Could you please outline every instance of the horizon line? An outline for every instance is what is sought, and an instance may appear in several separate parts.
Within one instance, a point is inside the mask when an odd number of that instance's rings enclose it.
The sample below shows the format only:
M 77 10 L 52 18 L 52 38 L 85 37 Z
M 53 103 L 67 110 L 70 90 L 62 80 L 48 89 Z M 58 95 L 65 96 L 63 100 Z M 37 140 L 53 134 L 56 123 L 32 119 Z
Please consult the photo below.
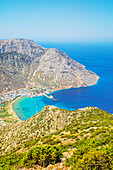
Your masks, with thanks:
M 37 41 L 42 42 L 49 42 L 47 43 L 51 42 L 55 42 L 53 43 L 57 42 L 62 43 L 66 43 L 70 42 L 71 44 L 71 42 L 75 43 L 73 42 L 78 43 L 92 43 L 90 42 L 95 43 L 103 43 L 101 42 L 105 43 L 107 42 L 111 43 L 109 42 L 113 43 L 113 39 L 65 39 L 67 38 L 63 39 L 52 39 L 42 38 L 28 37 L 13 37 L 9 38 L 1 38 L 0 40 L 9 40 L 20 39 L 24 39 L 33 40 L 35 42 L 39 42 Z

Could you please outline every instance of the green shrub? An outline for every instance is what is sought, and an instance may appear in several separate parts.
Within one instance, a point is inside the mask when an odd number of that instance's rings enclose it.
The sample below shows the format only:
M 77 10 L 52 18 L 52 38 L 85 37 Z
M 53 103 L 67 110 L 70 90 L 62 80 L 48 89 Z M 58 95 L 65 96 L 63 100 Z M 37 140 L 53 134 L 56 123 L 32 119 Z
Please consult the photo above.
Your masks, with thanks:
M 18 164 L 18 167 L 33 167 L 38 164 L 39 165 L 43 167 L 45 167 L 49 165 L 50 164 L 54 164 L 60 162 L 60 159 L 62 155 L 61 149 L 56 146 L 47 145 L 45 146 L 37 146 L 32 149 L 30 149 L 27 153 L 21 154 L 12 154 L 9 156 L 1 156 L 0 159 L 0 165 L 2 170 L 7 169 L 7 166 L 9 169 L 13 169 L 15 165 L 16 167 Z

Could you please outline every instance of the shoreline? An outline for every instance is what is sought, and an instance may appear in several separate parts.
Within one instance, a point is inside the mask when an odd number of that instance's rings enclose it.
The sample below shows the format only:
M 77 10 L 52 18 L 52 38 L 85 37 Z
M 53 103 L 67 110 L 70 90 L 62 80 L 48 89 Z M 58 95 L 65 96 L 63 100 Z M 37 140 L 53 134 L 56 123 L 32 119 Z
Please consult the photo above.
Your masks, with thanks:
M 99 79 L 97 76 L 97 79 L 95 83 L 96 84 L 92 84 L 87 86 L 78 86 L 80 87 L 70 86 L 72 87 L 68 86 L 70 87 L 66 86 L 68 87 L 64 86 L 66 88 L 57 88 L 53 89 L 50 93 L 47 94 L 52 94 L 58 91 L 66 90 L 73 89 L 81 88 L 85 88 L 97 85 L 99 80 L 100 80 L 100 76 Z
M 25 97 L 32 98 L 31 96 L 20 96 L 16 98 L 11 102 L 10 107 L 10 111 L 12 111 L 14 118 L 16 116 L 19 121 L 23 121 L 25 120 L 21 120 L 17 114 L 16 113 L 13 107 L 14 104 L 17 100 Z M 58 91 L 71 89 L 75 87 L 70 86 L 72 87 L 64 88 L 53 89 L 50 93 L 46 93 L 46 94 L 50 94 L 49 95 L 54 93 Z M 45 96 L 43 95 L 45 94 L 41 93 L 36 96 L 33 97 L 36 97 Z M 37 111 L 36 115 L 38 113 Z M 80 88 L 82 87 L 77 87 Z
M 100 76 L 98 79 L 98 76 L 95 84 L 92 84 L 88 86 L 82 86 L 78 87 L 72 86 L 65 86 L 60 88 L 56 88 L 52 89 L 50 93 L 46 93 L 46 94 L 50 94 L 49 95 L 57 92 L 58 91 L 67 90 L 71 89 L 84 88 L 90 87 L 96 85 L 97 85 L 97 83 L 100 78 Z M 14 102 L 13 100 L 11 104 L 11 109 L 14 115 L 14 116 L 18 117 L 19 120 L 22 121 L 24 120 L 21 120 L 16 113 L 13 108 L 13 104 L 19 99 L 24 97 L 22 96 L 18 96 L 20 97 L 15 98 Z M 36 97 L 44 96 L 44 94 L 43 93 L 41 94 L 36 95 L 38 96 L 33 96 Z M 31 99 L 31 96 L 24 96 L 26 97 L 30 97 Z M 38 113 L 38 112 L 37 111 L 37 113 Z
M 13 108 L 13 104 L 19 99 L 23 97 L 21 96 L 20 96 L 16 98 L 11 102 L 10 109 L 12 112 L 15 118 L 15 115 L 19 121 L 22 121 L 16 113 Z

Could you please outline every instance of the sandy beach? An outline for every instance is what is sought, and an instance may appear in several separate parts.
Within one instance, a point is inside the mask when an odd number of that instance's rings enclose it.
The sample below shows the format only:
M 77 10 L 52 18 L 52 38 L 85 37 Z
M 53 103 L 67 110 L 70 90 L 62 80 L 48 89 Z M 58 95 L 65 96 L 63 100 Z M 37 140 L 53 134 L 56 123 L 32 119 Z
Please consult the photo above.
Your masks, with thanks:
M 13 106 L 14 102 L 20 98 L 22 97 L 17 97 L 16 99 L 11 102 L 11 104 L 9 104 L 9 105 L 8 109 L 9 107 L 8 111 L 9 115 L 11 113 L 13 113 L 14 117 L 16 117 L 20 122 L 21 120 L 17 115 L 13 108 Z

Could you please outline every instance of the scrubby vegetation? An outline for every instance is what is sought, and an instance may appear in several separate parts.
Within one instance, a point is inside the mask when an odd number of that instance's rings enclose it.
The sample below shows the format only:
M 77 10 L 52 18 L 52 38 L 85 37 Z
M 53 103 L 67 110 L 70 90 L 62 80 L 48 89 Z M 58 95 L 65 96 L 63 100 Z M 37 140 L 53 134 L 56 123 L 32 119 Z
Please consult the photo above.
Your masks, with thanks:
M 81 140 L 74 144 L 76 146 L 76 150 L 70 158 L 66 158 L 66 160 L 65 165 L 68 166 L 72 165 L 72 169 L 96 169 L 101 170 L 113 169 L 113 133 L 111 137 L 111 135 L 108 135 L 104 138 L 106 139 L 102 141 L 102 138 L 95 138 L 89 139 L 85 138 Z
M 4 169 L 8 169 L 20 167 L 33 167 L 38 164 L 38 165 L 42 165 L 40 166 L 45 167 L 49 165 L 50 164 L 54 164 L 59 162 L 60 160 L 60 156 L 61 158 L 62 154 L 59 148 L 55 146 L 51 146 L 47 145 L 48 146 L 37 146 L 32 149 L 31 148 L 28 152 L 19 154 L 15 154 L 11 153 L 10 155 L 4 157 L 4 156 L 1 157 L 0 162 L 0 167 Z
M 4 121 L 6 124 L 10 124 L 15 123 L 20 120 L 18 118 L 18 117 L 13 115 L 13 111 L 11 107 L 11 102 L 12 104 L 13 100 L 5 102 L 4 103 L 0 105 L 0 119 Z
M 8 114 L 8 108 L 7 110 L 8 102 L 4 102 L 4 104 L 0 105 L 0 118 L 2 118 L 7 117 L 12 115 L 10 114 Z
M 41 112 L 35 115 L 31 118 L 23 122 L 19 122 L 15 124 L 5 126 L 0 129 L 0 165 L 1 169 L 14 168 L 25 167 L 29 168 L 37 165 L 45 167 L 51 164 L 55 164 L 61 161 L 63 156 L 63 167 L 71 167 L 72 170 L 76 170 L 80 169 L 84 170 L 91 169 L 101 170 L 113 169 L 113 115 L 97 108 L 92 107 L 88 107 L 83 109 L 79 109 L 75 111 L 69 111 L 57 108 L 53 106 L 46 106 Z

